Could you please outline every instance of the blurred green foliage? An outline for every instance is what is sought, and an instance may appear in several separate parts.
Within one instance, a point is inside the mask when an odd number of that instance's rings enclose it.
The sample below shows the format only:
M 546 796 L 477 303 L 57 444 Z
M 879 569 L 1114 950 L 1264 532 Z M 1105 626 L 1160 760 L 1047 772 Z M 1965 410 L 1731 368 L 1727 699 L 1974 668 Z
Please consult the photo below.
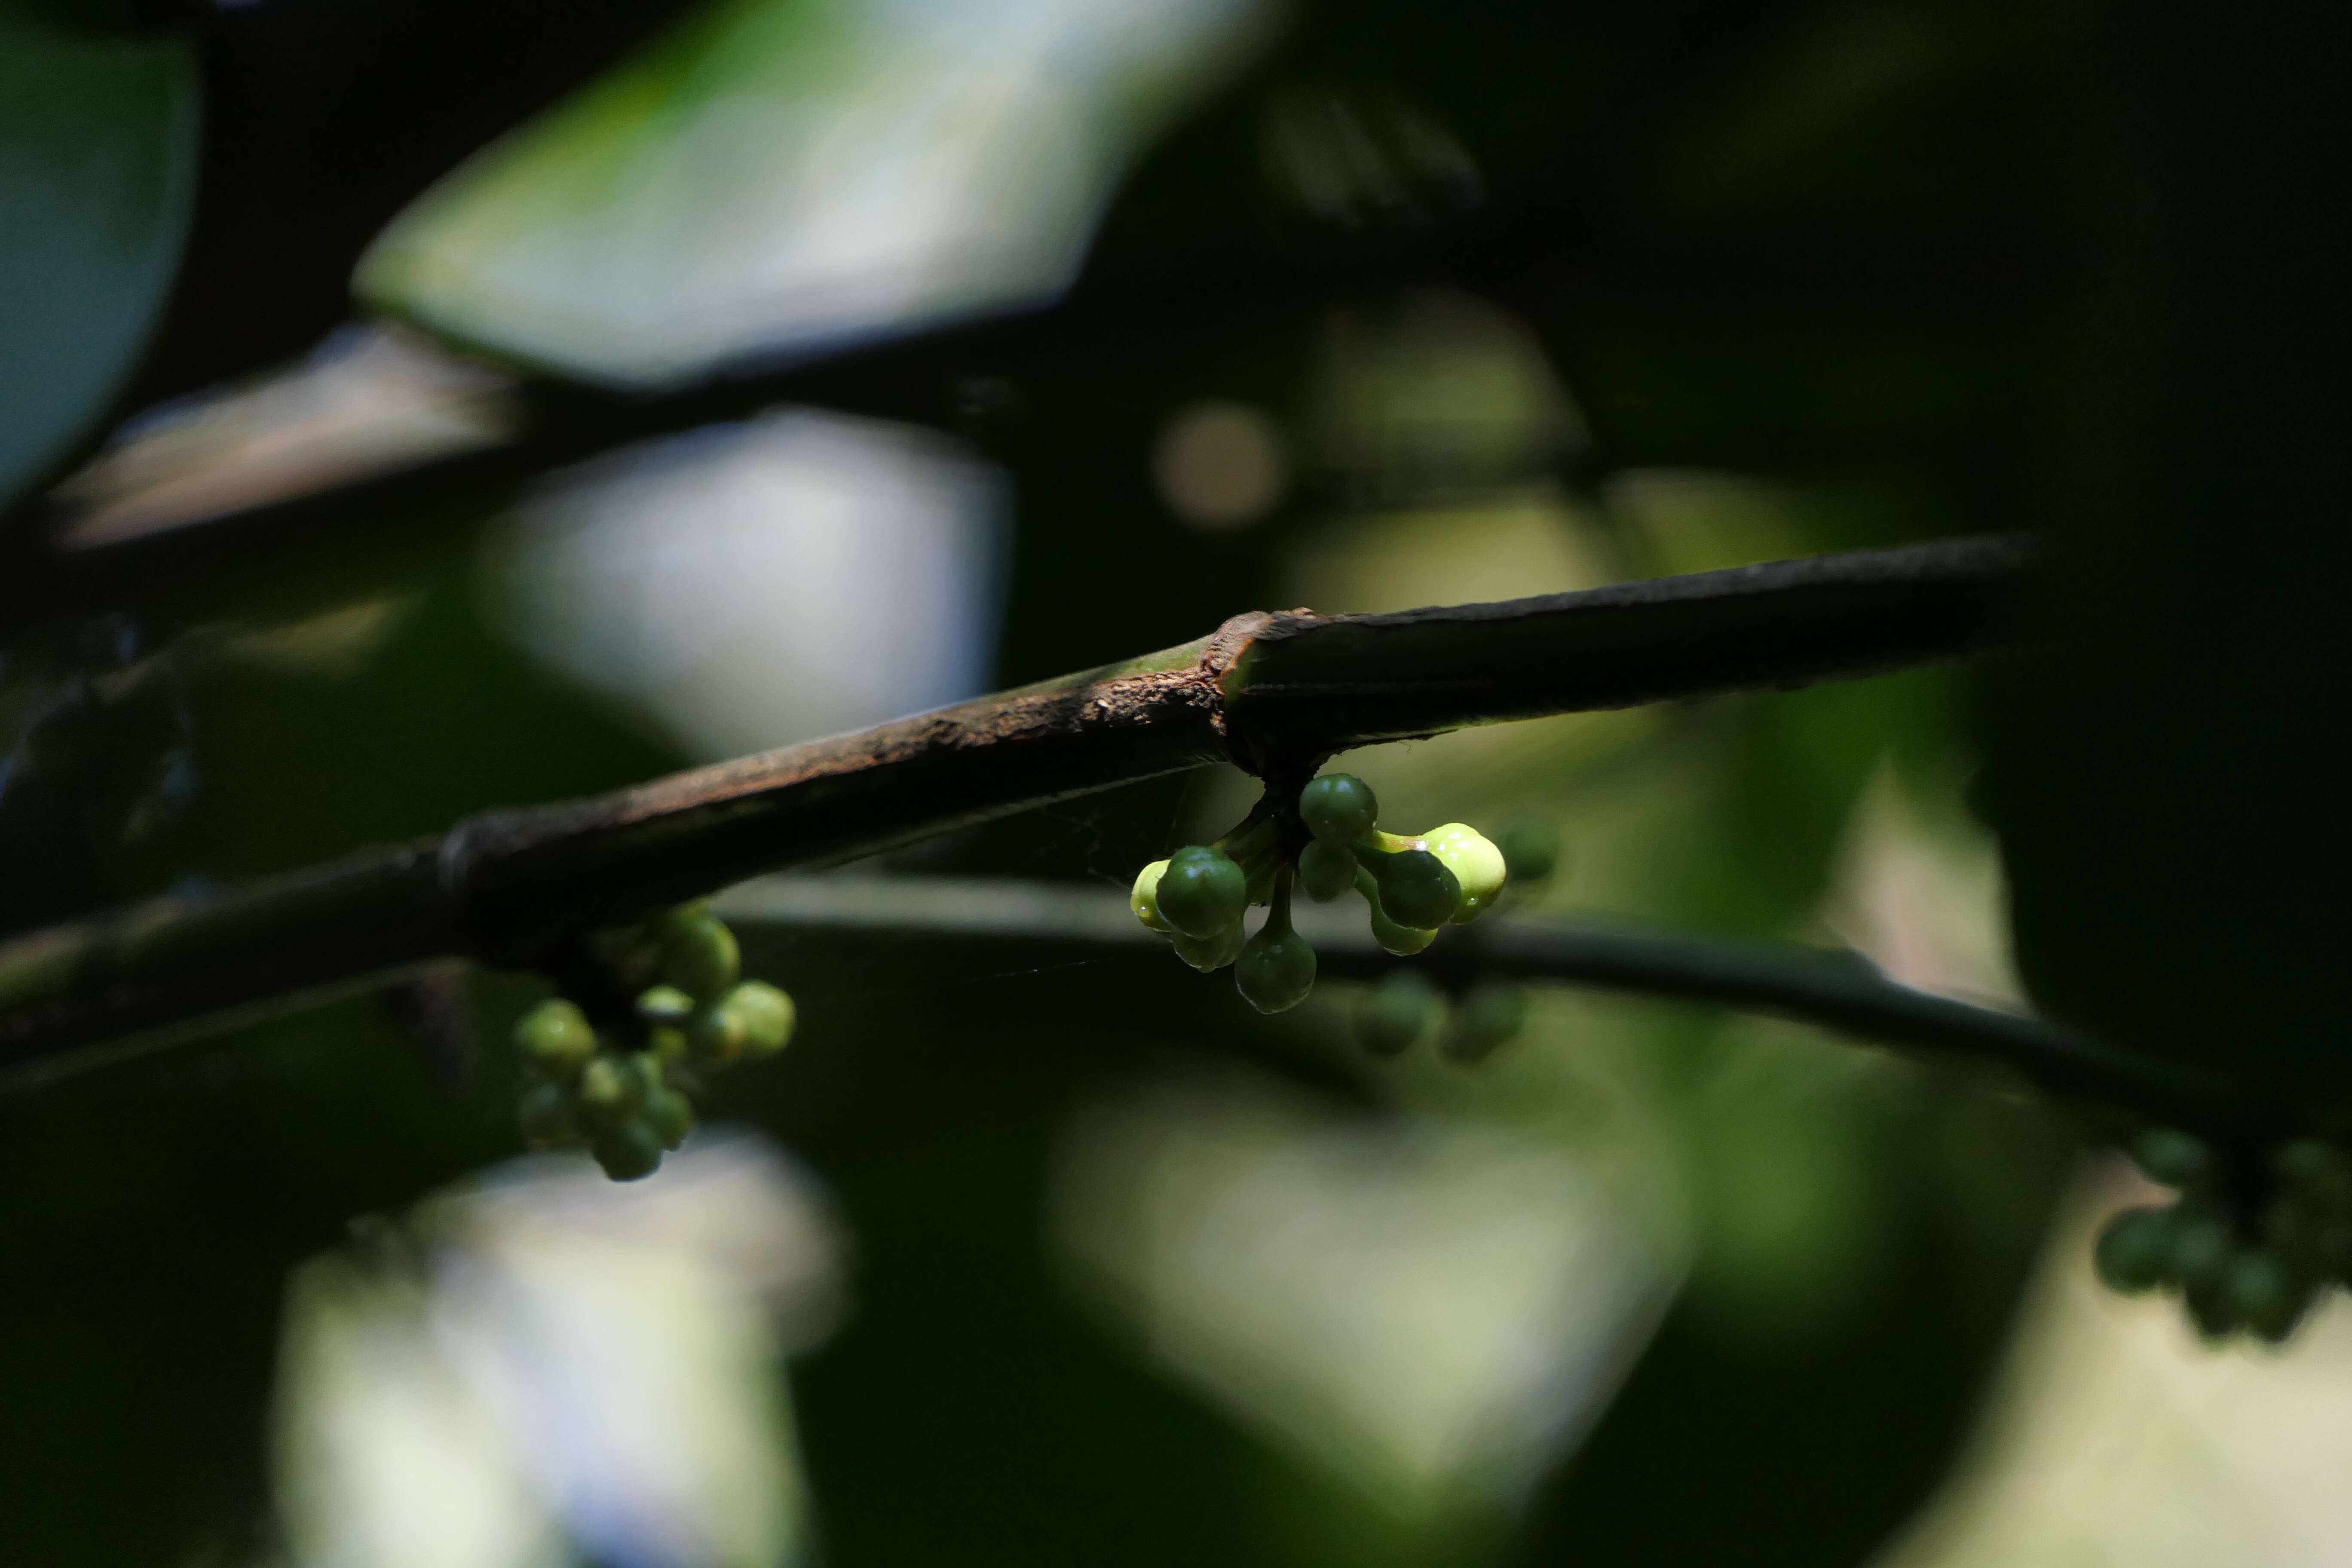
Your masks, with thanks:
M 2340 258 L 2315 125 L 2342 39 L 2263 35 L 2258 20 L 1973 4 L 1444 5 L 1315 5 L 1160 142 L 1122 186 L 1076 291 L 1050 312 L 902 347 L 877 374 L 780 383 L 782 393 L 951 429 L 1012 474 L 1018 520 L 997 676 L 1012 684 L 1197 636 L 1228 615 L 1336 588 L 1436 600 L 1457 570 L 1540 589 L 1981 529 L 2037 527 L 2054 543 L 2053 645 L 1987 681 L 1953 672 L 1523 726 L 1368 754 L 1359 767 L 1407 817 L 1557 821 L 1572 861 L 1547 906 L 1816 941 L 1877 781 L 1893 777 L 1965 837 L 1964 795 L 1993 819 L 2017 892 L 2021 965 L 2042 1006 L 2134 1046 L 2339 1088 L 2333 982 L 2343 922 L 2315 844 L 2335 815 L 2326 716 L 2341 704 L 2340 540 Z M 1580 1098 L 1372 1070 L 1316 1008 L 1276 1026 L 1177 965 L 1139 957 L 1039 973 L 990 946 L 801 941 L 748 954 L 803 1005 L 793 1051 L 724 1085 L 710 1111 L 772 1131 L 824 1174 L 857 1240 L 856 1315 L 793 1376 L 829 1562 L 1859 1563 L 1921 1503 L 1967 1427 L 2071 1143 L 2056 1121 L 1965 1074 L 1860 1057 L 1797 1030 L 1652 1004 L 1548 1004 L 1517 1060 L 1605 1079 L 1664 1128 L 1697 1248 L 1689 1284 L 1593 1434 L 1517 1517 L 1431 1538 L 1255 1437 L 1144 1364 L 1063 1288 L 1039 1218 L 1071 1108 L 1139 1076 L 1234 1058 L 1365 1113 L 1554 1117 L 1571 1145 Z M 425 491 L 358 491 L 262 542 L 134 551 L 105 616 L 23 620 L 0 649 L 0 921 L 14 930 L 144 893 L 295 866 L 490 805 L 607 789 L 682 763 L 643 721 L 534 668 L 484 616 L 482 532 L 524 489 L 465 472 Z M 264 1426 L 281 1281 L 357 1214 L 392 1211 L 510 1149 L 511 1070 L 494 1049 L 451 1097 L 373 1005 L 348 1002 L 192 1048 L 0 1092 L 1 1459 L 11 1557 L 67 1565 L 268 1560 Z M 179 45 L 47 42 L 0 20 L 0 488 L 52 462 L 124 376 L 181 242 L 194 117 Z M 1387 484 L 1328 439 L 1334 323 L 1407 314 L 1434 289 L 1517 325 L 1577 416 L 1447 489 L 1443 462 Z M 1124 881 L 1222 796 L 1174 780 L 1001 824 L 904 855 L 907 867 Z M 1263 410 L 1285 437 L 1292 483 L 1256 526 L 1213 532 L 1180 521 L 1153 487 L 1151 444 L 1175 413 L 1212 398 Z M 210 32 L 226 121 L 267 113 L 270 51 L 306 48 L 356 80 L 382 16 L 281 0 Z M 187 305 L 164 321 L 142 397 L 256 368 L 313 322 L 317 287 L 252 289 L 249 362 Z M 390 180 L 299 243 L 248 226 L 196 237 L 191 277 L 295 264 L 332 288 L 392 208 Z M 534 987 L 483 976 L 471 995 L 481 1039 L 497 1040 Z M 1298 174 L 1358 134 L 1375 153 L 1309 200 Z M 389 132 L 379 97 L 331 126 L 352 151 Z
M 0 502 L 6 501 L 65 457 L 125 384 L 167 297 L 192 217 L 197 154 L 197 82 L 194 50 L 183 37 L 105 30 L 89 24 L 113 20 L 103 7 L 31 7 L 0 6 Z

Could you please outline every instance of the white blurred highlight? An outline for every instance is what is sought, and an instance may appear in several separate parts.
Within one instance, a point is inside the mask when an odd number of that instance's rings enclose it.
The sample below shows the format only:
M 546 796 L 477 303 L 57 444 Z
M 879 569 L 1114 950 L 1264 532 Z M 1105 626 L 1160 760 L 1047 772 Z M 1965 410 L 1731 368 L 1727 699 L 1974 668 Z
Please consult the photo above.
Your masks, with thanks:
M 695 753 L 719 758 L 834 733 L 962 699 L 985 688 L 992 660 L 1007 505 L 1003 476 L 947 441 L 900 426 L 808 411 L 785 411 L 630 448 L 568 474 L 528 505 L 503 538 L 492 611 L 536 657 L 580 681 L 646 709 Z
M 643 1183 L 618 1187 L 577 1157 L 522 1161 L 428 1204 L 400 1241 L 325 1256 L 299 1269 L 289 1289 L 277 1421 L 278 1507 L 292 1560 L 305 1568 L 533 1568 L 575 1562 L 573 1549 L 611 1568 L 778 1568 L 805 1556 L 809 1531 L 778 1357 L 819 1337 L 837 1312 L 839 1243 L 806 1179 L 756 1139 L 704 1136 Z
M 1076 1126 L 1055 1185 L 1055 1237 L 1083 1288 L 1139 1334 L 1160 1364 L 1281 1446 L 1350 1482 L 1392 1515 L 1411 1521 L 1513 1506 L 1602 1407 L 1672 1292 L 1671 1265 L 1592 1179 L 1559 1148 L 1469 1122 L 1344 1117 L 1242 1081 L 1177 1087 L 1099 1107 Z
M 2352 1305 L 2336 1289 L 2284 1349 L 2200 1344 L 2173 1297 L 2119 1298 L 2095 1281 L 2090 1259 L 2097 1224 L 2116 1206 L 2161 1195 L 2116 1163 L 2085 1181 L 2053 1235 L 1975 1450 L 1907 1536 L 1880 1560 L 1880 1568 L 2340 1568 L 2352 1557 Z
M 2007 896 L 1997 846 L 1990 832 L 1958 808 L 1957 787 L 1936 795 L 1916 787 L 1890 763 L 1882 764 L 1853 811 L 1823 911 L 1828 925 L 1890 977 L 1906 985 L 1988 1005 L 2024 1009 L 2022 988 L 2013 965 L 2007 925 Z
M 397 329 L 372 326 L 341 328 L 299 364 L 253 380 L 175 399 L 125 424 L 101 452 L 52 492 L 63 513 L 56 542 L 68 551 L 111 544 L 304 496 L 313 491 L 502 444 L 519 428 L 510 376 Z
M 399 216 L 362 262 L 362 295 L 457 336 L 585 377 L 644 385 L 688 380 L 730 360 L 796 358 L 858 339 L 1051 300 L 1072 280 L 1118 175 L 1149 135 L 1255 36 L 1260 0 L 740 0 L 470 161 Z

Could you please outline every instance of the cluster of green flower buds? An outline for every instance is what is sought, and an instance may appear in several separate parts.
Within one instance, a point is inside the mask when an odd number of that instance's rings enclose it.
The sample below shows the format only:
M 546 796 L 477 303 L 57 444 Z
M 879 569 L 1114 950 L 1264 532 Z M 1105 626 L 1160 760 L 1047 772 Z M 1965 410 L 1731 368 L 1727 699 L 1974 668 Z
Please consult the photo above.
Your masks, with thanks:
M 1188 846 L 1142 869 L 1131 888 L 1130 905 L 1142 925 L 1169 936 L 1180 957 L 1205 973 L 1232 964 L 1241 994 L 1262 1012 L 1284 1011 L 1306 998 L 1316 979 L 1316 954 L 1293 927 L 1290 902 L 1294 888 L 1320 903 L 1354 890 L 1367 900 L 1372 933 L 1383 950 L 1402 956 L 1422 952 L 1446 923 L 1467 923 L 1494 907 L 1514 873 L 1505 850 L 1465 824 L 1447 824 L 1423 835 L 1394 835 L 1377 828 L 1378 805 L 1370 786 L 1350 773 L 1327 773 L 1311 780 L 1286 804 L 1269 795 L 1240 827 L 1213 846 Z M 1522 834 L 1525 866 L 1531 876 L 1549 874 L 1558 847 L 1540 828 Z M 1244 916 L 1253 904 L 1267 904 L 1271 913 L 1255 936 L 1244 931 Z
M 531 1081 L 521 1100 L 520 1118 L 525 1142 L 536 1148 L 586 1147 L 613 1180 L 635 1180 L 656 1169 L 665 1152 L 677 1148 L 695 1124 L 691 1093 L 699 1090 L 705 1074 L 782 1049 L 794 1028 L 794 1005 L 785 992 L 762 982 L 740 979 L 740 951 L 732 931 L 698 901 L 665 911 L 636 927 L 604 935 L 598 945 L 616 994 L 631 1001 L 594 1021 L 578 1001 L 561 995 L 540 1002 L 519 1019 L 514 1037 Z
M 1477 982 L 1449 1000 L 1418 970 L 1399 969 L 1363 991 L 1351 1017 L 1357 1038 L 1367 1052 L 1381 1057 L 1401 1056 L 1422 1037 L 1441 1010 L 1445 1014 L 1438 1047 L 1448 1059 L 1466 1066 L 1481 1062 L 1522 1030 L 1528 1012 L 1527 995 L 1521 987 L 1499 982 Z
M 2180 1193 L 2172 1205 L 2127 1208 L 2108 1219 L 2095 1245 L 2096 1269 L 2108 1286 L 2126 1293 L 2177 1289 L 2200 1332 L 2215 1341 L 2242 1331 L 2272 1343 L 2286 1339 L 2326 1285 L 2352 1281 L 2352 1154 L 2333 1142 L 2304 1137 L 2278 1145 L 2263 1160 L 2229 1159 L 2201 1139 L 2173 1129 L 2153 1129 L 2134 1141 L 2132 1156 L 2150 1178 Z

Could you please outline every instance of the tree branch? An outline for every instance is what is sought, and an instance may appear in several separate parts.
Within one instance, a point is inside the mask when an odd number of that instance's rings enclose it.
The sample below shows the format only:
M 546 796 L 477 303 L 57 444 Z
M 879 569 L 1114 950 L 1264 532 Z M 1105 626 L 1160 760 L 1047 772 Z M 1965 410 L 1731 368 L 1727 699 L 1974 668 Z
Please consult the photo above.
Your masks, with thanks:
M 444 835 L 199 898 L 164 899 L 0 944 L 0 1068 L 38 1059 L 82 1042 L 234 1008 L 450 953 L 530 966 L 562 938 L 773 868 L 839 863 L 1010 813 L 1228 758 L 1248 768 L 1480 723 L 1860 676 L 1979 650 L 2015 627 L 2025 552 L 2012 541 L 1977 539 L 1801 560 L 1509 602 L 1376 616 L 1245 615 L 1192 644 L 834 738 L 713 765 L 592 799 L 477 815 Z
M 1486 977 L 1566 983 L 1780 1016 L 1859 1040 L 1958 1055 L 2014 1068 L 2045 1090 L 2141 1110 L 2168 1123 L 2190 1126 L 2231 1125 L 2251 1114 L 2227 1082 L 2126 1052 L 2039 1018 L 1964 1002 L 1895 984 L 1859 952 L 1717 940 L 1507 914 L 1446 930 L 1423 955 L 1401 960 L 1380 950 L 1352 899 L 1332 906 L 1294 905 L 1294 922 L 1317 952 L 1321 976 L 1367 980 L 1401 967 L 1420 967 L 1452 984 Z M 747 938 L 764 931 L 977 939 L 1075 956 L 1166 952 L 1166 941 L 1138 924 L 1121 894 L 1109 890 L 998 879 L 784 875 L 743 883 L 720 897 L 718 910 Z

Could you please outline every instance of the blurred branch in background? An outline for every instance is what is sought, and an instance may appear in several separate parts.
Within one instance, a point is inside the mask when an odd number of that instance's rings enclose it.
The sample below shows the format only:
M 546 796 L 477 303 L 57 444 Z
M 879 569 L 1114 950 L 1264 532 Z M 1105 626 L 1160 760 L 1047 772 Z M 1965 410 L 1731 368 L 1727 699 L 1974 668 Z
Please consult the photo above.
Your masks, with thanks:
M 452 952 L 528 966 L 569 937 L 774 868 L 840 862 L 1026 808 L 1230 757 L 1259 766 L 1475 724 L 1862 675 L 1979 650 L 2011 629 L 2025 555 L 2007 540 L 1964 540 L 1836 555 L 1510 602 L 1359 616 L 1246 616 L 1198 642 L 839 737 L 677 774 L 600 798 L 475 816 L 444 835 L 205 897 L 157 900 L 113 916 L 33 933 L 0 947 L 0 1053 L 17 1066 L 93 1038 L 280 996 Z
M 1892 982 L 1860 952 L 1781 944 L 1742 943 L 1544 918 L 1500 918 L 1449 929 L 1411 965 L 1452 986 L 1480 977 L 1568 983 L 1781 1016 L 1861 1040 L 1967 1055 L 2017 1069 L 2046 1089 L 2129 1105 L 2166 1118 L 2205 1123 L 2237 1112 L 2228 1084 L 2218 1078 L 2164 1068 L 2046 1021 L 1932 994 Z M 784 876 L 746 883 L 724 894 L 717 908 L 742 929 L 981 938 L 1018 944 L 1024 954 L 1061 949 L 1072 956 L 1164 946 L 1164 938 L 1138 925 L 1123 894 L 1003 879 Z M 1300 905 L 1293 919 L 1318 952 L 1319 973 L 1344 979 L 1371 979 L 1405 964 L 1381 950 L 1352 910 Z

